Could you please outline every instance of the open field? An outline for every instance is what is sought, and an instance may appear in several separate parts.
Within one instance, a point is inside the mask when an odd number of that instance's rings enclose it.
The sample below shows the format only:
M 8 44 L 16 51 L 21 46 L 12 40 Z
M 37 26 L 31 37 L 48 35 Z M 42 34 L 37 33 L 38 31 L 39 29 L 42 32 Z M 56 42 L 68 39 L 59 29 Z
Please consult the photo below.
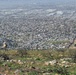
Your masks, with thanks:
M 76 75 L 76 50 L 70 49 L 69 50 L 65 49 L 66 50 L 10 50 L 6 51 L 4 50 L 0 50 L 0 74 L 3 75 Z

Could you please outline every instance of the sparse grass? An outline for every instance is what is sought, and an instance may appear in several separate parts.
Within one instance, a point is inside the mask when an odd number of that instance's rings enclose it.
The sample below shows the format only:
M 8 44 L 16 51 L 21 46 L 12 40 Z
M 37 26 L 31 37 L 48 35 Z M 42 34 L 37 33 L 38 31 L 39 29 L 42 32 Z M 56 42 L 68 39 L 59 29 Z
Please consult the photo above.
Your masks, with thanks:
M 4 68 L 2 69 L 4 69 L 4 73 L 5 73 L 7 68 L 8 72 L 8 75 L 14 75 L 14 71 L 18 69 L 20 70 L 20 71 L 19 75 L 24 75 L 22 74 L 27 75 L 43 75 L 45 73 L 49 73 L 49 75 L 57 75 L 55 74 L 62 75 L 76 75 L 76 63 L 73 61 L 76 61 L 76 56 L 75 58 L 76 54 L 76 50 L 66 49 L 64 52 L 64 57 L 63 56 L 63 52 L 59 50 L 60 51 L 56 50 L 27 50 L 29 51 L 23 50 L 19 50 L 21 51 L 15 50 L 7 50 L 9 51 L 0 50 L 0 55 L 5 55 L 11 59 L 7 62 L 7 60 L 3 61 L 0 61 L 0 69 Z M 60 59 L 64 59 L 62 58 L 72 58 L 71 63 L 68 59 L 68 63 L 69 62 L 71 66 L 67 68 L 63 66 L 64 67 L 57 65 L 53 65 L 55 66 L 49 65 L 45 65 L 45 61 L 57 60 L 59 61 Z M 22 63 L 23 61 L 23 64 L 19 64 L 18 61 L 19 59 Z M 16 60 L 16 63 L 15 61 L 11 62 L 9 61 L 11 60 Z M 36 68 L 34 69 L 34 71 L 32 67 Z M 1 69 L 0 72 L 2 72 Z
M 32 71 L 27 74 L 29 75 L 39 75 L 39 73 L 35 71 Z

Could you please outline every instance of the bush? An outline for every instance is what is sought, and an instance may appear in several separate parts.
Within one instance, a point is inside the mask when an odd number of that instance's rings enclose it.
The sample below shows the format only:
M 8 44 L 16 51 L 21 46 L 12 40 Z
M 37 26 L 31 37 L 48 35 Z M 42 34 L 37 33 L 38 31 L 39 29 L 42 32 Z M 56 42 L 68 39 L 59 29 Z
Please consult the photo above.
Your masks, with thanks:
M 27 51 L 25 50 L 20 50 L 22 49 L 18 50 L 18 54 L 22 57 L 26 55 L 27 55 Z
M 32 71 L 27 74 L 29 75 L 39 75 L 39 73 L 35 71 Z
M 76 50 L 73 55 L 73 62 L 76 63 Z
M 56 67 L 55 72 L 56 72 L 62 75 L 69 75 L 69 73 L 65 67 L 58 67 L 60 66 Z
M 75 49 L 71 49 L 70 51 L 69 49 L 69 55 L 71 59 L 72 57 L 72 60 L 75 64 L 76 62 L 76 50 Z
M 56 73 L 62 75 L 69 75 L 69 74 L 68 70 L 64 67 L 61 67 L 57 65 L 55 66 L 51 66 L 47 68 L 48 73 L 49 72 Z
M 41 60 L 38 56 L 38 58 L 35 59 L 39 61 Z
M 4 53 L 5 54 L 0 54 L 0 58 L 1 57 L 5 60 L 9 60 L 10 59 L 8 55 Z

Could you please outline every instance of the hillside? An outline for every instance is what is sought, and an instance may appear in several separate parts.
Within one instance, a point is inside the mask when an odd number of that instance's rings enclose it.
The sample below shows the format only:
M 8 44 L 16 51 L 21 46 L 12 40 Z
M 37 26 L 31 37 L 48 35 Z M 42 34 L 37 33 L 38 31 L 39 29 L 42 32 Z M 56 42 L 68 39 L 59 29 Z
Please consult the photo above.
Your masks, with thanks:
M 76 75 L 76 50 L 74 49 L 71 49 L 62 51 L 52 50 L 10 50 L 6 51 L 4 50 L 0 50 L 0 74 L 3 75 Z

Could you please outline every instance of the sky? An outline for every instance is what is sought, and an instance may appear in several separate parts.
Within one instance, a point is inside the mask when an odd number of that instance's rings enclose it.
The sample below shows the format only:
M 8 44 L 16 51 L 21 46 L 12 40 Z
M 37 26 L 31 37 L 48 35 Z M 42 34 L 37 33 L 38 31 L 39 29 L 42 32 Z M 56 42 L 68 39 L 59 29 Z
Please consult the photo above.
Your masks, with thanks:
M 76 0 L 0 0 L 0 8 L 12 7 L 16 6 L 25 5 L 32 5 L 30 6 L 36 5 L 40 5 L 38 4 L 42 5 L 55 4 L 74 4 L 72 3 L 76 4 Z

